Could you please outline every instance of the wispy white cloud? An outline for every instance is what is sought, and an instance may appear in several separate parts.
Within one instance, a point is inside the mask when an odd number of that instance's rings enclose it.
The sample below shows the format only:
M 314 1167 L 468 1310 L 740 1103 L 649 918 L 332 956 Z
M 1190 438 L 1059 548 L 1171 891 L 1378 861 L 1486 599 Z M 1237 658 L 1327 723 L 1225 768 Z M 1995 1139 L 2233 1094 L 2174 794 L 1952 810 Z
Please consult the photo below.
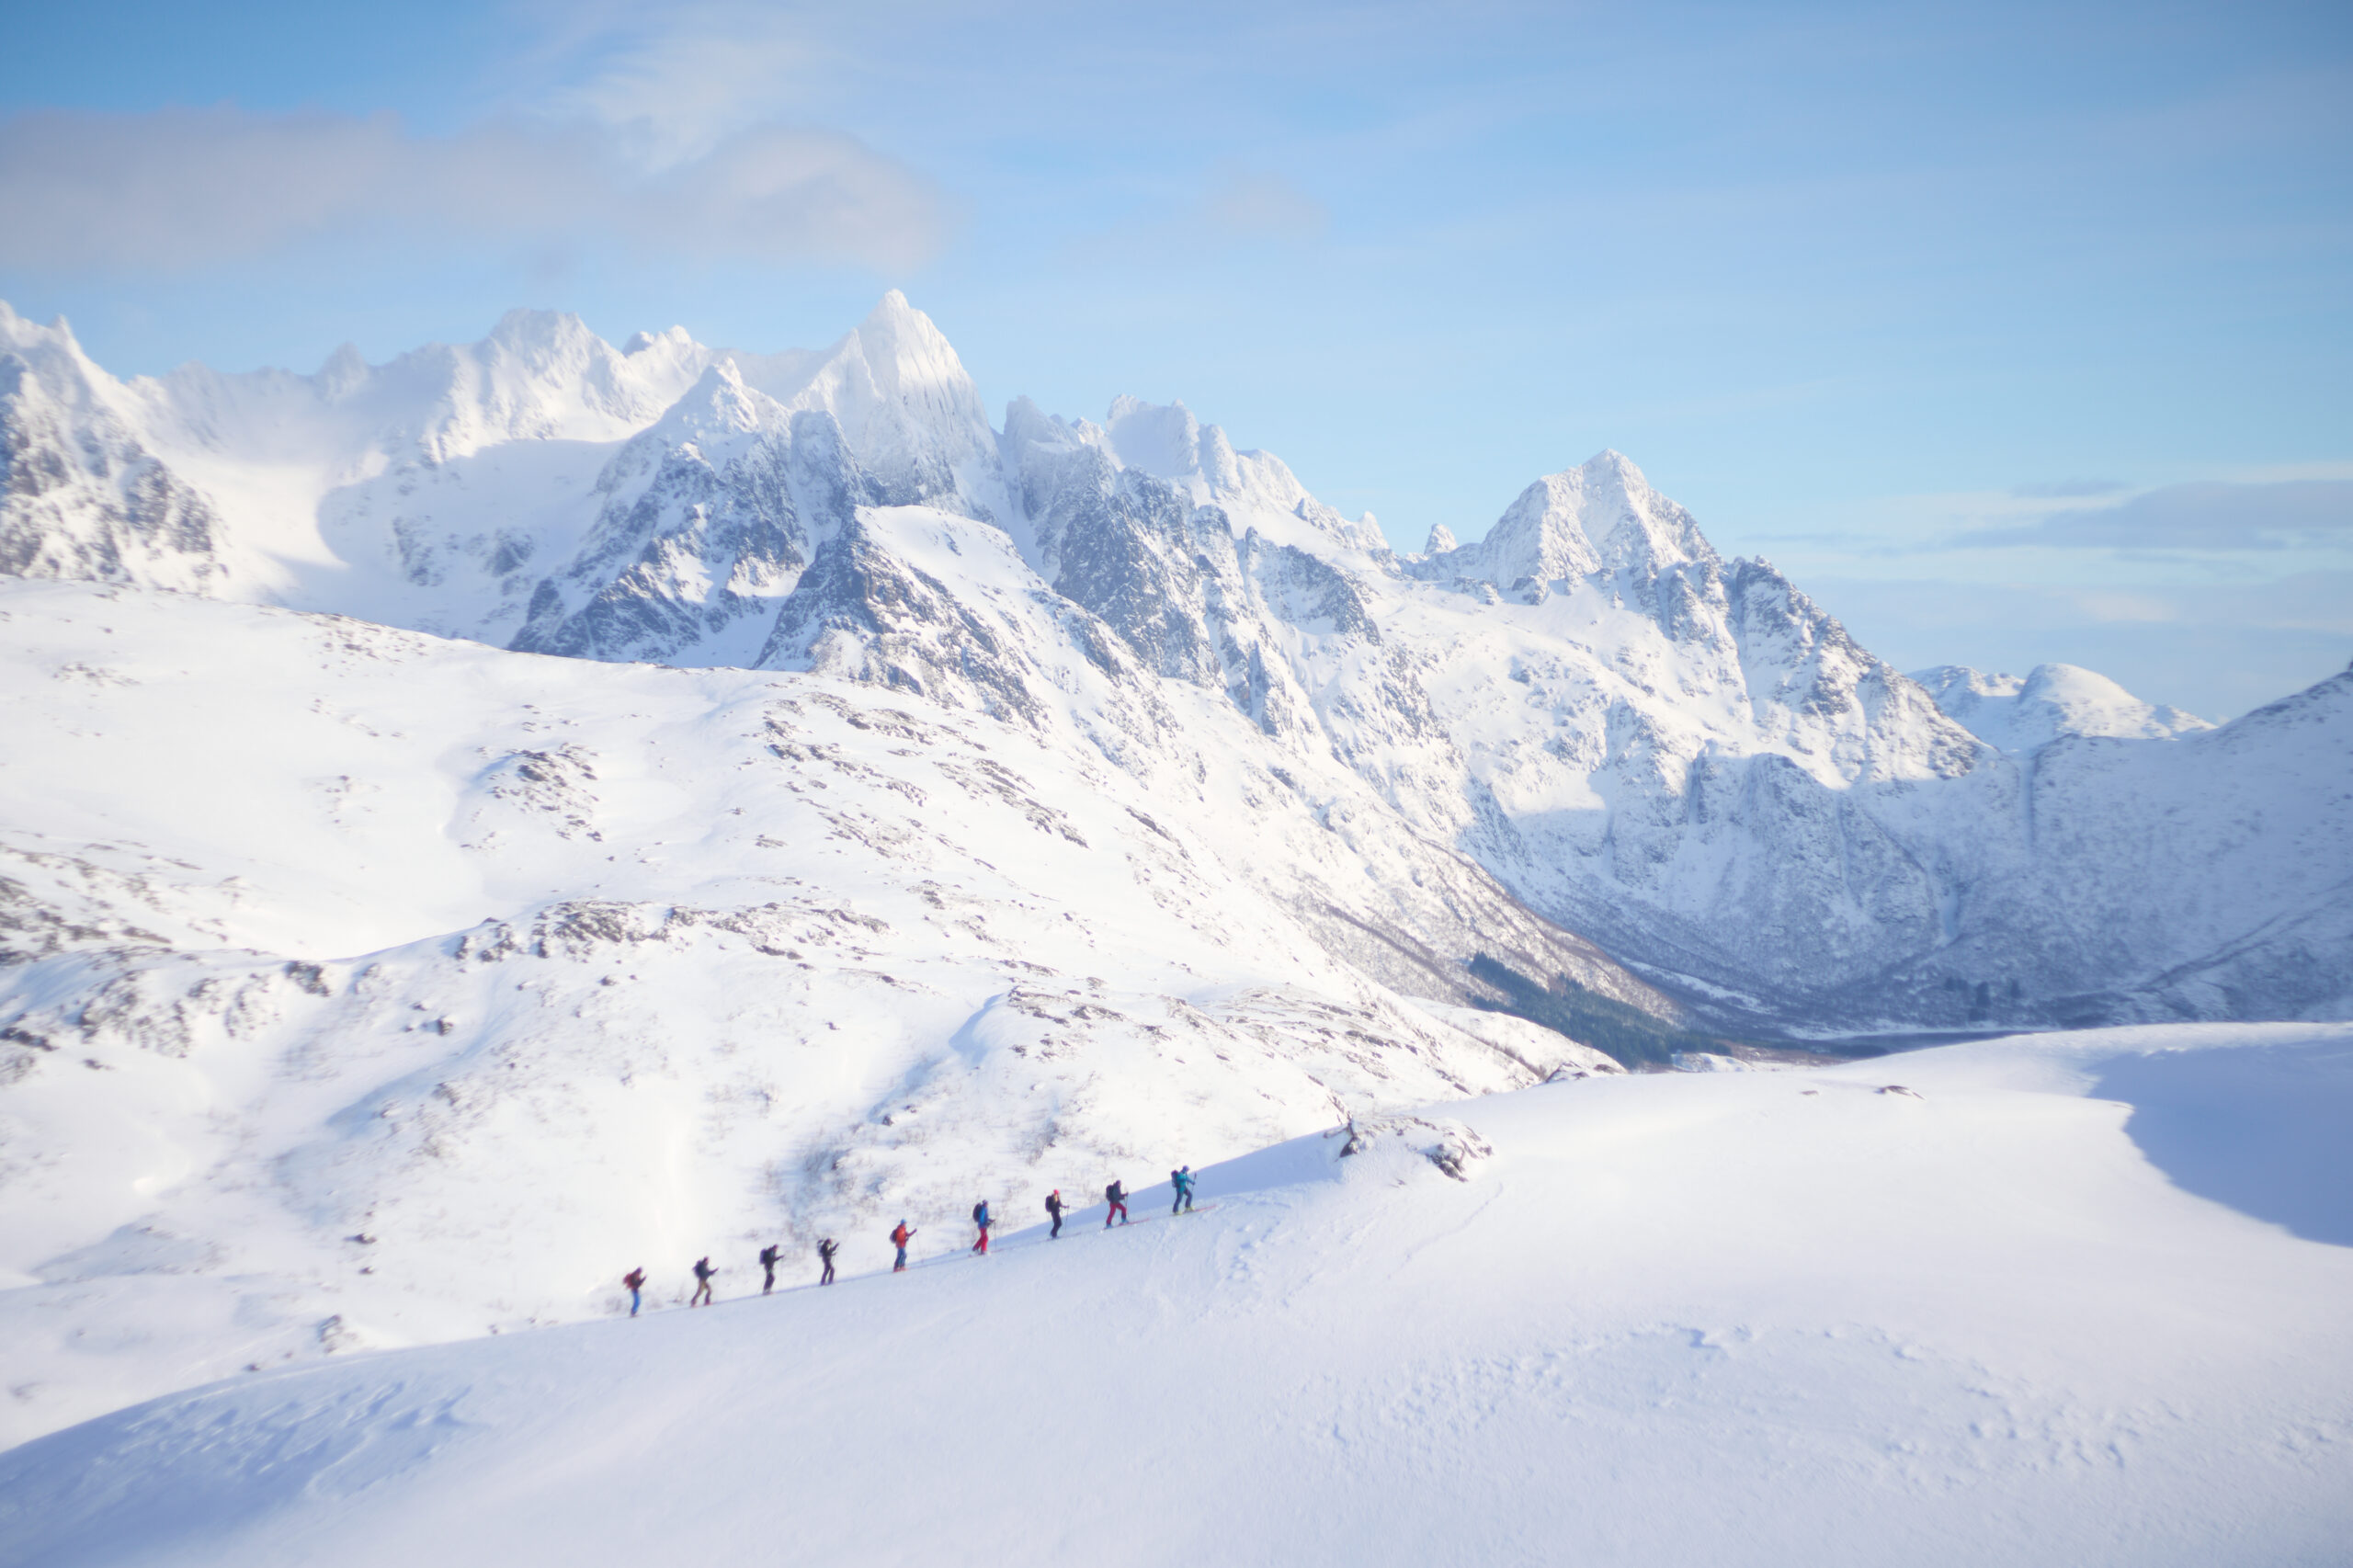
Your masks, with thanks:
M 585 120 L 611 128 L 636 156 L 654 168 L 706 157 L 730 138 L 759 124 L 807 120 L 852 63 L 841 49 L 789 9 L 733 3 L 662 6 L 608 5 L 585 17 L 552 18 L 548 41 L 558 79 L 540 86 L 517 105 L 525 114 L 560 123 Z
M 2025 524 L 1972 531 L 1953 542 L 1961 546 L 2028 546 L 2142 550 L 2241 551 L 2353 544 L 2353 480 L 2313 479 L 2258 483 L 2204 482 L 2172 485 L 2146 491 L 2109 506 L 2068 508 Z
M 497 120 L 447 136 L 413 135 L 393 115 L 257 114 L 228 106 L 125 115 L 42 110 L 0 123 L 0 266 L 159 273 L 264 256 L 319 237 L 620 245 L 639 250 L 773 262 L 847 260 L 892 269 L 915 265 L 936 249 L 945 227 L 940 199 L 928 182 L 905 166 L 840 133 L 768 125 L 733 130 L 688 156 L 650 166 L 622 126 Z

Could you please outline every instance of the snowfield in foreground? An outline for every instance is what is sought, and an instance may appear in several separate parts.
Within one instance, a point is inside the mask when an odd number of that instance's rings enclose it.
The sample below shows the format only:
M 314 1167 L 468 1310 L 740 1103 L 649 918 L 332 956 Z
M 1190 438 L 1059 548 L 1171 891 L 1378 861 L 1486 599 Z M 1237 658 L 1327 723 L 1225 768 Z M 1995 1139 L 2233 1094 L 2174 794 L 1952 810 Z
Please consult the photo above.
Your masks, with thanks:
M 1341 1136 L 1299 1138 L 1208 1172 L 1205 1213 L 1173 1221 L 1144 1193 L 1137 1228 L 1102 1233 L 1099 1206 L 1062 1240 L 1011 1233 L 986 1261 L 960 1258 L 965 1234 L 926 1230 L 913 1274 L 854 1276 L 837 1287 L 265 1372 L 109 1415 L 0 1456 L 0 1561 L 11 1564 L 494 1563 L 756 1559 L 867 1564 L 952 1562 L 2275 1563 L 2342 1562 L 2353 1531 L 2353 1357 L 2343 1334 L 2353 1289 L 2353 1027 L 2213 1025 L 2016 1038 L 1829 1069 L 1595 1078 L 1466 1101 L 1358 1130 L 1361 1153 L 1341 1160 Z M 1443 1142 L 1465 1167 L 1458 1182 L 1423 1155 Z

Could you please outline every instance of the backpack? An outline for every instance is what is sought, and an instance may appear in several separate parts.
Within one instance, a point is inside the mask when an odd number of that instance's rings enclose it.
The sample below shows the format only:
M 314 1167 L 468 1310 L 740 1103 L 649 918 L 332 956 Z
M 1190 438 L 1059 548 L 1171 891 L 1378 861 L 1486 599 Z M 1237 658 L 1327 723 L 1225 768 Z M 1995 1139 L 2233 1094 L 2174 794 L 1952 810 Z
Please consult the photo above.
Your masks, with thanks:
M 1171 1171 L 1170 1177 L 1172 1185 L 1181 1188 L 1187 1178 L 1181 1171 Z
M 1118 1181 L 1114 1182 L 1107 1186 L 1106 1192 L 1107 1200 L 1115 1204 L 1121 1200 L 1120 1185 Z

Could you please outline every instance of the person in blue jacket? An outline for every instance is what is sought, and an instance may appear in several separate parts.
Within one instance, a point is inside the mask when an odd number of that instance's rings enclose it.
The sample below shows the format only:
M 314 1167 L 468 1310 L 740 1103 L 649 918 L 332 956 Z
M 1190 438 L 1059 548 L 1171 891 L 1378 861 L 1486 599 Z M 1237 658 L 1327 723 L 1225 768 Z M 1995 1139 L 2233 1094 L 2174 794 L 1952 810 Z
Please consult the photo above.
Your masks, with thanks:
M 1195 1176 L 1188 1165 L 1171 1173 L 1173 1196 L 1172 1215 L 1183 1210 L 1192 1210 Z
M 978 1230 L 978 1238 L 972 1250 L 980 1255 L 985 1256 L 988 1252 L 989 1236 L 991 1219 L 988 1202 L 984 1199 L 974 1207 L 972 1217 Z

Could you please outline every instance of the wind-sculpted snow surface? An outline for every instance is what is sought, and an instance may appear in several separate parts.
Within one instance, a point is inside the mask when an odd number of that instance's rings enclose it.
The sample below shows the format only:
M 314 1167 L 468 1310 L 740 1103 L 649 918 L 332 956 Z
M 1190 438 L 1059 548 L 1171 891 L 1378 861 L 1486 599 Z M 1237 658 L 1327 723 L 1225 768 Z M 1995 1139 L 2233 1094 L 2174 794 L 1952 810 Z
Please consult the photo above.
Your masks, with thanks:
M 0 1190 L 6 1193 L 0 1435 L 20 1437 L 192 1381 L 358 1346 L 446 1338 L 613 1311 L 621 1269 L 711 1252 L 737 1269 L 765 1238 L 875 1237 L 901 1213 L 943 1227 L 983 1190 L 1023 1210 L 1053 1187 L 1082 1192 L 1399 1106 L 1617 1067 L 1550 1030 L 1469 1011 L 1475 953 L 1648 995 L 1594 950 L 1535 919 L 1464 859 L 1392 829 L 1379 799 L 1336 762 L 1275 778 L 1254 725 L 1205 695 L 1184 723 L 1105 634 L 1106 659 L 981 676 L 1004 718 L 927 700 L 967 644 L 842 641 L 894 660 L 901 680 L 615 665 L 522 655 L 353 621 L 77 585 L 18 583 L 0 593 L 8 634 L 1 752 Z M 1001 532 L 954 514 L 907 507 L 870 515 L 892 561 L 933 563 L 974 604 L 1014 560 Z M 1054 704 L 1135 718 L 1128 730 L 1083 728 Z M 1008 593 L 1007 613 L 1083 614 Z
M 384 1563 L 730 1559 L 767 1540 L 796 1562 L 1553 1564 L 2143 1568 L 2336 1564 L 2353 1530 L 2353 1367 L 2342 1334 L 2353 1251 L 2294 1236 L 2233 1201 L 2353 1220 L 2344 1167 L 2245 1165 L 2247 1113 L 2353 1115 L 2353 1030 L 2211 1025 L 2000 1040 L 1847 1067 L 1570 1082 L 1336 1127 L 1201 1171 L 1201 1211 L 1172 1219 L 1165 1183 L 1134 1195 L 1135 1225 L 1105 1231 L 1098 1201 L 1053 1241 L 1015 1204 L 987 1259 L 965 1256 L 966 1230 L 918 1236 L 916 1267 L 893 1277 L 879 1240 L 859 1237 L 836 1287 L 247 1376 L 120 1413 L 0 1455 L 0 1561 L 14 1565 Z M 2165 1086 L 2190 1077 L 2223 1092 L 2218 1115 Z M 2230 1196 L 2167 1176 L 2235 1166 Z

